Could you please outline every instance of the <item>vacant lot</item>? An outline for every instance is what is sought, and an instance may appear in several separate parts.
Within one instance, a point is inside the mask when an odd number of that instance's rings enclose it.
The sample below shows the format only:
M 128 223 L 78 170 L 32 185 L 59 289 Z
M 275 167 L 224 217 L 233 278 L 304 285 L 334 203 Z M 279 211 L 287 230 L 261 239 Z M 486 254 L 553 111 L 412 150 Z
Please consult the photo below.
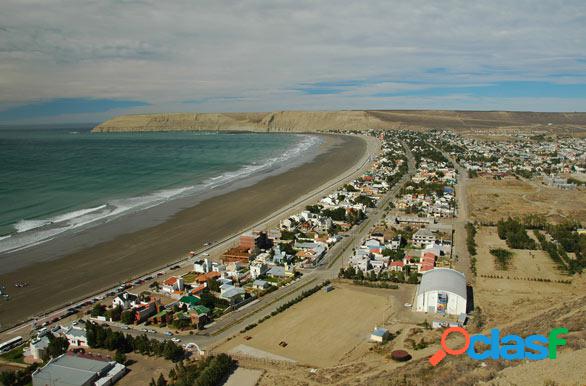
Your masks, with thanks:
M 174 367 L 174 363 L 163 358 L 155 357 L 151 357 L 133 353 L 131 353 L 126 355 L 131 364 L 128 366 L 129 372 L 119 381 L 115 384 L 120 386 L 127 385 L 147 385 L 153 377 L 156 381 L 161 373 L 167 378 L 170 370 Z
M 542 250 L 527 250 L 509 249 L 504 241 L 499 239 L 495 227 L 481 227 L 476 237 L 476 242 L 478 246 L 477 265 L 478 274 L 474 291 L 475 305 L 480 307 L 492 323 L 496 324 L 508 322 L 517 318 L 523 319 L 539 310 L 558 303 L 561 299 L 582 293 L 585 280 L 579 276 L 568 276 L 560 272 L 549 256 Z M 506 248 L 514 253 L 508 271 L 498 270 L 493 256 L 488 252 L 492 248 Z M 565 284 L 555 283 L 556 280 L 571 280 L 573 284 Z M 548 279 L 553 282 L 525 280 L 529 278 L 536 279 Z M 482 275 L 497 275 L 504 278 L 489 278 Z
M 528 214 L 539 214 L 547 216 L 548 220 L 552 222 L 558 222 L 568 219 L 574 219 L 586 223 L 586 208 L 583 204 L 586 200 L 586 190 L 562 190 L 547 186 L 538 181 L 531 181 L 519 180 L 513 177 L 508 177 L 501 180 L 496 180 L 489 178 L 480 177 L 468 180 L 467 195 L 471 220 L 483 223 L 494 223 L 503 217 L 514 216 L 522 216 Z
M 328 293 L 321 291 L 304 300 L 291 308 L 219 347 L 218 351 L 229 351 L 235 347 L 243 345 L 275 355 L 288 358 L 302 364 L 323 367 L 336 365 L 346 357 L 354 357 L 357 352 L 367 351 L 370 346 L 368 340 L 373 328 L 391 317 L 391 313 L 399 312 L 403 300 L 411 302 L 415 286 L 404 286 L 397 290 L 375 289 L 337 283 L 334 290 Z M 283 341 L 287 343 L 286 348 L 278 345 Z M 245 336 L 249 336 L 253 338 L 246 341 Z

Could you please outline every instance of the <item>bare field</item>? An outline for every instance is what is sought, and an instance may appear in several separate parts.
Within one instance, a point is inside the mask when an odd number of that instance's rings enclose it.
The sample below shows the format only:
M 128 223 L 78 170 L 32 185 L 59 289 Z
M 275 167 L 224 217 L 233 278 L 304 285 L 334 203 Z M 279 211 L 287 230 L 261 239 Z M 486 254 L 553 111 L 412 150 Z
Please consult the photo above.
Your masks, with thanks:
M 495 259 L 489 252 L 490 248 L 508 248 L 503 240 L 499 239 L 495 227 L 480 227 L 476 237 L 476 242 L 478 246 L 477 265 L 478 274 L 474 291 L 475 305 L 480 307 L 488 318 L 487 322 L 491 325 L 498 325 L 515 320 L 524 319 L 558 302 L 564 298 L 569 299 L 573 296 L 583 294 L 586 282 L 582 276 L 569 276 L 560 272 L 549 256 L 543 250 L 524 250 L 512 249 L 513 255 L 510 266 L 507 271 L 497 270 L 495 263 Z M 482 277 L 482 275 L 496 275 L 505 277 L 501 279 Z M 528 278 L 553 280 L 552 282 L 524 280 Z M 571 280 L 572 284 L 555 283 L 556 280 Z
M 574 219 L 586 223 L 586 208 L 583 204 L 586 200 L 586 190 L 582 189 L 572 190 L 561 190 L 547 186 L 540 182 L 520 180 L 513 177 L 508 177 L 501 180 L 495 180 L 491 178 L 480 177 L 468 180 L 467 195 L 471 220 L 483 223 L 494 223 L 502 218 L 510 216 L 522 216 L 528 214 L 538 214 L 547 216 L 548 220 L 552 222 L 558 222 L 568 219 Z
M 174 367 L 174 363 L 159 357 L 151 357 L 134 353 L 130 353 L 126 355 L 131 364 L 128 366 L 129 372 L 115 384 L 120 386 L 129 385 L 148 385 L 151 379 L 155 379 L 156 381 L 161 373 L 167 378 L 170 370 Z
M 368 340 L 374 326 L 380 325 L 391 316 L 391 312 L 396 313 L 399 302 L 405 299 L 412 300 L 415 286 L 403 286 L 398 290 L 389 290 L 360 287 L 344 284 L 336 284 L 334 290 L 328 293 L 320 291 L 287 310 L 219 347 L 218 351 L 229 351 L 242 345 L 294 360 L 301 364 L 322 367 L 333 366 L 348 358 L 359 357 L 368 350 L 371 345 Z M 287 342 L 287 347 L 278 346 L 281 341 Z M 246 340 L 245 336 L 250 336 L 251 340 Z

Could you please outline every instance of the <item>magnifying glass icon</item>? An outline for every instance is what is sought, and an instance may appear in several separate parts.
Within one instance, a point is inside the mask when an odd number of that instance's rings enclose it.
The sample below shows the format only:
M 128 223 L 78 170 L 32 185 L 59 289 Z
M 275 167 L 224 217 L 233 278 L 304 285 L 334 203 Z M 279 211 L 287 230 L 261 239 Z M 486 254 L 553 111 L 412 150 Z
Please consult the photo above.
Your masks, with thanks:
M 470 344 L 470 336 L 464 328 L 460 327 L 450 327 L 444 331 L 441 337 L 440 343 L 442 348 L 440 349 L 429 358 L 429 361 L 432 366 L 436 366 L 440 362 L 448 355 L 461 355 L 466 352 Z M 459 349 L 452 349 L 448 347 L 446 342 L 447 338 L 451 333 L 458 333 L 462 335 L 465 339 L 465 343 L 463 347 Z

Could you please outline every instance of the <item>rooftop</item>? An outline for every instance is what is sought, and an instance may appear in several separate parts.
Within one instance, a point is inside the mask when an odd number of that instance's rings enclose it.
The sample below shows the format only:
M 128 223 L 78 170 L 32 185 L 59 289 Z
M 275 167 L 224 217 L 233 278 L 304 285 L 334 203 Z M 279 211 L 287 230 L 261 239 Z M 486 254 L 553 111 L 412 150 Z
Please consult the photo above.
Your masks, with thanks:
M 112 367 L 112 363 L 104 361 L 65 354 L 48 362 L 47 365 L 33 373 L 33 379 L 36 381 L 35 384 L 42 384 L 54 386 L 61 385 L 83 385 L 98 377 Z
M 464 274 L 455 270 L 447 268 L 437 268 L 428 271 L 423 274 L 421 280 L 418 290 L 418 294 L 430 291 L 441 291 L 450 292 L 460 296 L 465 299 L 467 299 L 466 279 Z

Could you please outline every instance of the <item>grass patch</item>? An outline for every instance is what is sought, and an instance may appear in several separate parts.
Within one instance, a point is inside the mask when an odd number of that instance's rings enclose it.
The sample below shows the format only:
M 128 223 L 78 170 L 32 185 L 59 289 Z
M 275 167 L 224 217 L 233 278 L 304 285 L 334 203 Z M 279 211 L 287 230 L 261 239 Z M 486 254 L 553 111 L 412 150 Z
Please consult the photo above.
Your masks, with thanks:
M 183 279 L 186 284 L 190 284 L 195 282 L 197 277 L 199 276 L 199 274 L 195 272 L 190 272 L 182 276 Z
M 492 248 L 494 249 L 490 249 L 490 253 L 495 257 L 495 261 L 497 265 L 497 269 L 502 270 L 508 270 L 513 254 L 512 252 L 506 249 L 500 248 Z
M 0 358 L 6 361 L 20 363 L 24 363 L 23 360 L 23 347 L 22 345 L 20 346 L 15 348 L 1 355 L 0 354 Z

